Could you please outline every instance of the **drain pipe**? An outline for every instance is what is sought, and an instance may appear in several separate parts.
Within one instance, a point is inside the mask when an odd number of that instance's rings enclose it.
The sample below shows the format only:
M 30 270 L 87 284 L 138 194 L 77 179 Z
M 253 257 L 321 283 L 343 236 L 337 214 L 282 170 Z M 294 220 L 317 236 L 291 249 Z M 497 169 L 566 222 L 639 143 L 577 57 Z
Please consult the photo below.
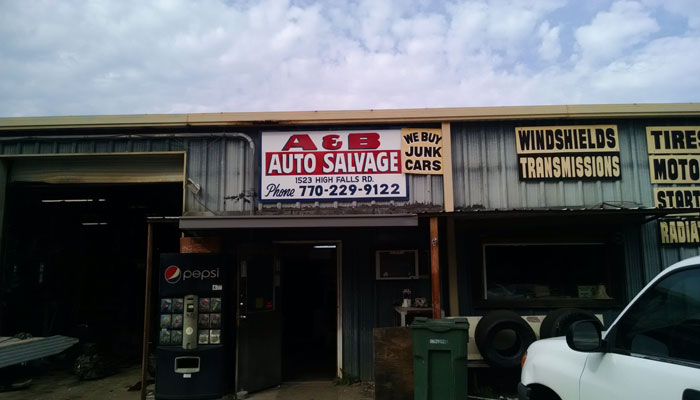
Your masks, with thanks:
M 0 136 L 0 142 L 23 141 L 45 141 L 68 140 L 103 140 L 126 139 L 198 139 L 215 138 L 236 139 L 248 142 L 250 153 L 248 159 L 248 165 L 251 191 L 251 206 L 250 215 L 254 215 L 256 206 L 256 197 L 253 184 L 255 176 L 254 169 L 255 147 L 254 141 L 249 135 L 239 132 L 219 132 L 215 133 L 159 133 L 137 134 L 94 135 L 62 135 L 18 136 Z

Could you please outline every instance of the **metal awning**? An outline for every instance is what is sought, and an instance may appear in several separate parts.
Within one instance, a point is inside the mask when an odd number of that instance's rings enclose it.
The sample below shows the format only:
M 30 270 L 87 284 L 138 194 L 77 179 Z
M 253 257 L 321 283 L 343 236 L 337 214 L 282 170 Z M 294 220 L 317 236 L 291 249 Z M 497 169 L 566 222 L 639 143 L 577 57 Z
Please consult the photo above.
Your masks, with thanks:
M 666 217 L 697 217 L 700 210 L 696 208 L 678 209 L 666 209 L 651 207 L 618 207 L 604 204 L 599 206 L 589 207 L 530 208 L 496 209 L 475 208 L 471 209 L 459 209 L 453 212 L 435 214 L 462 220 L 494 220 L 517 219 L 529 219 L 533 218 L 544 219 L 578 219 L 593 223 L 617 223 L 621 222 L 634 223 L 644 223 Z
M 414 214 L 382 214 L 378 215 L 366 214 L 358 214 L 356 215 L 273 215 L 251 216 L 182 216 L 179 221 L 179 229 L 184 230 L 238 229 L 264 229 L 287 228 L 351 228 L 374 227 L 418 227 L 418 216 Z

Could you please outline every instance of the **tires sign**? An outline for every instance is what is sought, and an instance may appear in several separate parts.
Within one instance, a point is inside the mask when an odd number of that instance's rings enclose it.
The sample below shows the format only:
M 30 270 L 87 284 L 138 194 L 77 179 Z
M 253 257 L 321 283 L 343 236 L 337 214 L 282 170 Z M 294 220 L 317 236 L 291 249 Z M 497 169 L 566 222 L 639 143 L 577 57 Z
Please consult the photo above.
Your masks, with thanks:
M 400 130 L 357 131 L 287 132 L 263 132 L 261 139 L 261 161 L 260 198 L 262 202 L 308 201 L 364 200 L 402 200 L 408 198 L 407 178 L 403 171 Z

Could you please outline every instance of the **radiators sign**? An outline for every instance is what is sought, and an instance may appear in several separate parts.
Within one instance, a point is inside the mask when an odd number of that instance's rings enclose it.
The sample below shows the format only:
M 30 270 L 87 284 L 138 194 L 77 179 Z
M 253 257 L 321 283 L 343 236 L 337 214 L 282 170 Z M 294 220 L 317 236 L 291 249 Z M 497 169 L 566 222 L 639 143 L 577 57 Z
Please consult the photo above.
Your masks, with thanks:
M 401 153 L 401 130 L 360 130 L 356 131 L 295 132 L 263 132 L 261 142 L 261 178 L 260 197 L 263 202 L 298 201 L 370 200 L 375 199 L 404 199 L 408 198 L 407 179 L 404 174 Z
M 651 183 L 661 185 L 654 188 L 654 201 L 655 207 L 665 209 L 695 209 L 700 208 L 700 186 L 694 186 L 700 183 L 700 126 L 663 126 L 646 128 Z M 696 213 L 690 214 L 676 214 L 675 218 L 659 218 L 659 225 L 660 237 L 662 245 L 689 245 L 696 246 L 700 244 L 700 219 Z
M 621 173 L 618 130 L 616 125 L 583 125 L 581 126 L 552 126 L 516 127 L 516 150 L 518 155 L 519 171 L 520 180 L 585 180 L 620 179 Z

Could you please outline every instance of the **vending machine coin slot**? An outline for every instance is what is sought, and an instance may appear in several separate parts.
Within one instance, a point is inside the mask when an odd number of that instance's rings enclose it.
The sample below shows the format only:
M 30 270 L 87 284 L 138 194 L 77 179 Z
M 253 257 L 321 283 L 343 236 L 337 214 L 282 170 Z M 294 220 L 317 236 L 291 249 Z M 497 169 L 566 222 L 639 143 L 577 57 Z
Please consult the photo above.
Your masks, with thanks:
M 198 309 L 196 306 L 198 302 L 198 296 L 194 295 L 187 295 L 184 299 L 184 307 L 185 309 L 183 321 L 183 333 L 182 345 L 183 349 L 193 349 L 197 348 L 198 337 L 197 333 L 198 315 Z

